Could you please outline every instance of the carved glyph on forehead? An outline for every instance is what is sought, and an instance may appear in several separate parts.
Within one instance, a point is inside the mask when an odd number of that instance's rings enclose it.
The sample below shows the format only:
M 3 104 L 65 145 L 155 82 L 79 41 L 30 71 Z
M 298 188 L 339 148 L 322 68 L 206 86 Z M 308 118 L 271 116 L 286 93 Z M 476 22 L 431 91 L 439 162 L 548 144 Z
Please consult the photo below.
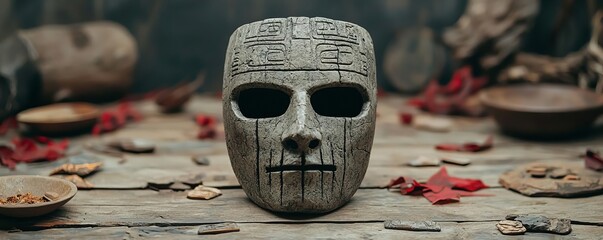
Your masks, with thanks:
M 230 56 L 227 56 L 226 74 L 232 77 L 243 73 L 259 71 L 272 71 L 327 70 L 352 72 L 369 77 L 369 65 L 373 60 L 372 43 L 368 33 L 363 28 L 350 23 L 323 18 L 291 17 L 289 18 L 269 19 L 244 25 L 234 32 L 229 47 Z

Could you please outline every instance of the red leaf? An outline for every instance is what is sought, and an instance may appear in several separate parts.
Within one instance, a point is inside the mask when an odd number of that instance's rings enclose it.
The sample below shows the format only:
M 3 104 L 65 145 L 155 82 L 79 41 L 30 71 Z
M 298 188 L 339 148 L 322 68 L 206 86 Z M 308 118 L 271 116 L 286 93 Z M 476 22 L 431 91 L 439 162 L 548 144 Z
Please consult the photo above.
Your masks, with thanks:
M 588 151 L 587 149 L 585 156 L 584 155 L 585 165 L 586 167 L 597 171 L 603 170 L 603 160 L 599 154 L 598 152 L 593 151 L 589 149 Z
M 122 101 L 113 109 L 109 109 L 102 113 L 98 120 L 97 124 L 93 127 L 92 132 L 93 135 L 98 135 L 102 133 L 109 132 L 116 130 L 123 127 L 130 121 L 139 121 L 144 117 L 139 112 L 132 108 L 130 102 Z
M 217 123 L 217 119 L 215 117 L 202 114 L 197 114 L 195 117 L 195 121 L 198 126 L 209 126 L 214 125 Z
M 413 115 L 409 113 L 400 113 L 400 121 L 405 125 L 410 125 L 413 121 Z
M 450 143 L 443 144 L 439 144 L 435 146 L 435 149 L 445 151 L 449 151 L 470 152 L 478 152 L 483 151 L 489 149 L 493 147 L 493 137 L 489 136 L 484 142 L 480 144 L 471 142 L 462 144 L 448 144 Z
M 198 139 L 212 139 L 216 137 L 217 133 L 214 127 L 205 127 L 201 128 L 197 136 Z
M 14 138 L 12 141 L 15 149 L 11 149 L 5 146 L 0 147 L 0 155 L 2 164 L 13 170 L 17 162 L 32 162 L 42 160 L 52 161 L 62 157 L 69 144 L 68 140 L 64 140 L 59 142 L 55 142 L 47 138 L 41 138 L 47 144 L 37 145 L 33 139 L 25 138 Z
M 466 179 L 449 176 L 445 167 L 442 167 L 437 173 L 430 177 L 428 181 L 424 184 L 420 184 L 411 178 L 402 176 L 396 179 L 391 180 L 387 187 L 400 186 L 400 192 L 403 194 L 408 194 L 417 193 L 418 190 L 422 190 L 421 192 L 424 197 L 434 204 L 443 204 L 455 202 L 459 202 L 461 196 L 489 196 L 487 195 L 479 195 L 472 192 L 489 187 L 478 179 Z

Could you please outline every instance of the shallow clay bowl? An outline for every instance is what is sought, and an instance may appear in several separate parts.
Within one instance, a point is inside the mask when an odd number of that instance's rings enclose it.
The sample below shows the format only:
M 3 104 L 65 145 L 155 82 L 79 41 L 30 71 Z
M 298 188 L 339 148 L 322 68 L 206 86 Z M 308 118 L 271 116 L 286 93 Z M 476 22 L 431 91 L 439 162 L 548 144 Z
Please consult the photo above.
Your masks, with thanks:
M 25 125 L 30 130 L 51 135 L 77 132 L 89 129 L 95 124 L 100 113 L 97 107 L 91 104 L 85 103 L 59 103 L 50 105 L 33 108 L 22 112 L 17 115 L 18 122 Z
M 513 135 L 533 138 L 564 137 L 588 130 L 603 111 L 603 96 L 598 95 L 593 92 L 572 86 L 552 84 L 523 84 L 519 85 L 496 87 L 483 90 L 479 94 L 480 99 L 502 130 Z
M 62 179 L 52 177 L 23 175 L 16 175 L 14 176 L 6 176 L 0 177 L 0 197 L 5 198 L 21 193 L 21 194 L 30 193 L 37 196 L 44 196 L 45 192 L 53 192 L 58 193 L 59 197 L 53 201 L 33 204 L 0 204 L 0 214 L 6 216 L 23 218 L 43 215 L 52 212 L 66 203 L 76 195 L 77 187 L 72 183 Z

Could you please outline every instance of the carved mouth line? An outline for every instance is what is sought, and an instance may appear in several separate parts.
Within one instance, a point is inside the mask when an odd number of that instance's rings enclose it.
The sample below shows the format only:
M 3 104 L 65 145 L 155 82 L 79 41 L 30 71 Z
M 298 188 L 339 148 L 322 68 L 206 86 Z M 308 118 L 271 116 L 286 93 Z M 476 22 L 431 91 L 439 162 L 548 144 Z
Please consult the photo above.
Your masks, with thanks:
M 282 166 L 266 167 L 266 172 L 271 172 L 292 171 L 309 171 L 313 170 L 322 171 L 330 171 L 335 172 L 337 168 L 335 165 L 284 165 Z

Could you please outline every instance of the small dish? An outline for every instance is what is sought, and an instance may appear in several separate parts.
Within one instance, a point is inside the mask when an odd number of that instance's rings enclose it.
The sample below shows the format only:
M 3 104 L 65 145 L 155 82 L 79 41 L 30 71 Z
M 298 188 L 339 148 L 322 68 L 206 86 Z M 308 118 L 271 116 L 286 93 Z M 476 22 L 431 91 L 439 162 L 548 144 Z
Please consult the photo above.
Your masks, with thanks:
M 99 109 L 94 105 L 87 103 L 58 103 L 29 109 L 22 112 L 17 115 L 17 119 L 19 123 L 23 124 L 31 130 L 34 131 L 51 135 L 70 133 L 80 131 L 91 128 L 95 124 L 100 113 Z
M 74 197 L 77 191 L 77 187 L 72 183 L 62 179 L 51 177 L 27 175 L 16 175 L 14 176 L 6 176 L 0 177 L 0 197 L 5 198 L 19 194 L 23 194 L 30 193 L 37 196 L 43 196 L 47 192 L 53 192 L 57 194 L 56 198 L 48 202 L 29 204 L 0 204 L 0 215 L 21 218 L 40 216 L 51 212 L 62 206 Z
M 603 113 L 603 96 L 590 91 L 573 86 L 556 84 L 521 84 L 508 86 L 494 87 L 482 90 L 479 95 L 480 99 L 502 130 L 513 135 L 533 138 L 554 137 L 565 137 L 591 128 L 596 119 Z

